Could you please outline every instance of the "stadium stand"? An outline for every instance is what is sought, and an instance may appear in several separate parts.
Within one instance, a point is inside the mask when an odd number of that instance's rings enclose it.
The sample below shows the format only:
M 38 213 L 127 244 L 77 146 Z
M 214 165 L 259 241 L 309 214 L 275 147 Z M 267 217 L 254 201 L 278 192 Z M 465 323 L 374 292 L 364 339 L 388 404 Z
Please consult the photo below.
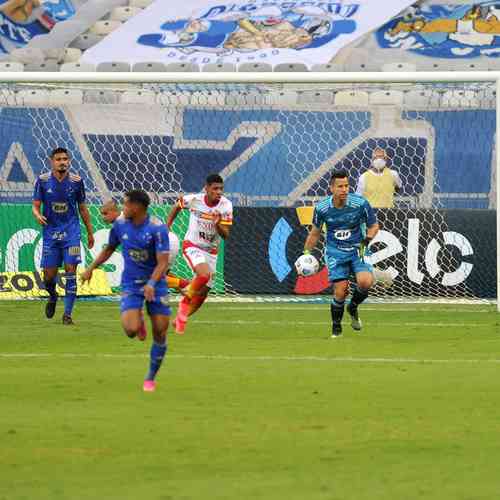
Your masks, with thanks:
M 399 21 L 410 23 L 416 20 L 439 21 L 440 16 L 449 19 L 467 19 L 472 2 L 466 0 L 427 0 L 417 3 L 400 16 L 379 29 L 358 39 L 340 51 L 329 63 L 313 66 L 312 71 L 485 71 L 500 70 L 500 59 L 495 56 L 500 48 L 500 35 L 493 26 L 489 38 L 475 31 L 474 24 L 463 33 L 459 30 L 455 33 L 441 33 L 432 37 L 420 32 L 403 31 L 395 36 L 392 31 Z M 138 15 L 151 4 L 153 0 L 73 0 L 76 12 L 70 19 L 57 23 L 49 33 L 35 37 L 24 47 L 16 48 L 7 54 L 0 54 L 0 62 L 13 65 L 5 67 L 5 71 L 65 71 L 74 70 L 64 64 L 78 62 L 84 52 L 101 41 L 114 31 Z M 204 67 L 166 65 L 160 61 L 148 61 L 130 66 L 119 64 L 123 61 L 107 61 L 118 65 L 109 69 L 115 71 L 306 71 L 307 67 L 299 63 L 277 63 L 274 68 L 262 62 L 243 63 L 238 66 L 214 64 Z M 496 7 L 490 0 L 477 3 L 482 17 L 486 22 L 496 15 Z M 58 50 L 60 54 L 54 57 L 54 50 Z M 102 72 L 103 68 L 94 68 Z

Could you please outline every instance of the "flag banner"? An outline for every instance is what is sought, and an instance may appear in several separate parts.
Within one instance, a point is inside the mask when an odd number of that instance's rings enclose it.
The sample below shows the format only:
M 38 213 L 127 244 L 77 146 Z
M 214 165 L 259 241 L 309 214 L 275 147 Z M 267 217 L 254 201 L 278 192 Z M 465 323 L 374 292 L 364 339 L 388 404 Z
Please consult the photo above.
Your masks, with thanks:
M 75 12 L 74 6 L 71 0 L 0 0 L 0 55 L 8 53 L 17 48 L 23 47 L 29 43 L 34 37 L 47 33 L 54 27 L 57 22 L 66 20 L 73 16 Z
M 254 0 L 247 2 L 233 2 L 197 0 L 189 0 L 174 3 L 167 0 L 158 0 L 146 9 L 85 53 L 82 59 L 87 63 L 97 64 L 101 62 L 122 61 L 132 63 L 150 61 L 160 61 L 165 63 L 186 62 L 201 65 L 224 62 L 237 64 L 257 62 L 265 62 L 274 65 L 281 63 L 303 63 L 309 66 L 329 62 L 340 49 L 364 34 L 377 28 L 413 3 L 413 0 L 372 0 L 326 2 L 322 0 L 297 1 L 283 0 Z
M 379 47 L 403 49 L 422 56 L 455 59 L 468 59 L 482 56 L 495 57 L 500 57 L 500 6 L 497 0 L 487 1 L 456 5 L 446 5 L 429 2 L 409 8 L 399 16 L 386 24 L 377 31 L 376 36 Z

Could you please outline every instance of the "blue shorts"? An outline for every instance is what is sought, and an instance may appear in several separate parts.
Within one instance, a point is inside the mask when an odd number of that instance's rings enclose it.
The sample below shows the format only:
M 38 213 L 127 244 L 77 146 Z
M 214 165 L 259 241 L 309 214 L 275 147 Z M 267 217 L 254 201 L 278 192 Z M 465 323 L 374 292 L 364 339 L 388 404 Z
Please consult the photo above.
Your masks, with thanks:
M 356 250 L 346 251 L 337 250 L 335 251 L 328 251 L 325 258 L 329 275 L 329 281 L 332 282 L 340 281 L 349 279 L 351 276 L 361 272 L 373 272 L 373 266 L 361 258 L 360 258 L 357 248 Z
M 81 256 L 80 239 L 63 240 L 44 238 L 43 242 L 41 264 L 41 268 L 59 268 L 62 264 L 75 265 L 75 266 L 81 263 Z
M 168 290 L 156 291 L 155 289 L 155 299 L 151 302 L 146 301 L 146 309 L 149 316 L 159 315 L 170 316 L 171 314 L 171 309 L 168 300 Z M 120 312 L 122 313 L 128 310 L 135 309 L 142 309 L 145 301 L 144 293 L 140 290 L 135 291 L 123 291 L 120 306 Z

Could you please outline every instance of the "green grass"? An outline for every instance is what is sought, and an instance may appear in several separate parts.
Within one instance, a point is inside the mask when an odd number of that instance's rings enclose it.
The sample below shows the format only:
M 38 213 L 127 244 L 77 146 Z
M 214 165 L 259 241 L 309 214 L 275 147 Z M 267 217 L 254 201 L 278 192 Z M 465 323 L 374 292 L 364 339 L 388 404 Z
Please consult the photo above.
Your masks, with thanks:
M 0 302 L 0 499 L 163 499 L 378 500 L 395 499 L 478 500 L 499 498 L 500 488 L 500 316 L 490 307 L 369 305 L 361 312 L 366 326 L 361 335 L 355 335 L 346 323 L 344 338 L 330 340 L 328 305 L 293 305 L 207 304 L 192 321 L 184 338 L 170 334 L 168 358 L 159 375 L 157 393 L 145 394 L 140 390 L 148 362 L 149 343 L 129 340 L 121 333 L 117 303 L 77 302 L 74 327 L 61 326 L 59 315 L 52 322 L 43 318 L 41 302 Z

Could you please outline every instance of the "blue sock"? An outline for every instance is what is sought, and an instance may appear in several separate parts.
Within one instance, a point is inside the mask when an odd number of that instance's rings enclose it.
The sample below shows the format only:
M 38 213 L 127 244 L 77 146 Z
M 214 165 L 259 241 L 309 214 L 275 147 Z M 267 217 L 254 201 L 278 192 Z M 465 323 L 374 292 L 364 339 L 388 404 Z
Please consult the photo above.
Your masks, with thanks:
M 160 368 L 164 357 L 167 351 L 167 346 L 166 342 L 163 344 L 158 344 L 155 342 L 153 342 L 150 353 L 150 366 L 148 376 L 147 374 L 146 380 L 154 380 L 158 371 Z
M 56 300 L 57 298 L 56 285 L 56 280 L 54 277 L 53 279 L 49 281 L 45 281 L 44 285 L 46 290 L 49 294 L 51 300 Z
M 77 282 L 76 273 L 72 272 L 68 272 L 66 275 L 65 291 L 64 306 L 64 314 L 70 316 L 71 316 L 74 304 L 77 295 Z

